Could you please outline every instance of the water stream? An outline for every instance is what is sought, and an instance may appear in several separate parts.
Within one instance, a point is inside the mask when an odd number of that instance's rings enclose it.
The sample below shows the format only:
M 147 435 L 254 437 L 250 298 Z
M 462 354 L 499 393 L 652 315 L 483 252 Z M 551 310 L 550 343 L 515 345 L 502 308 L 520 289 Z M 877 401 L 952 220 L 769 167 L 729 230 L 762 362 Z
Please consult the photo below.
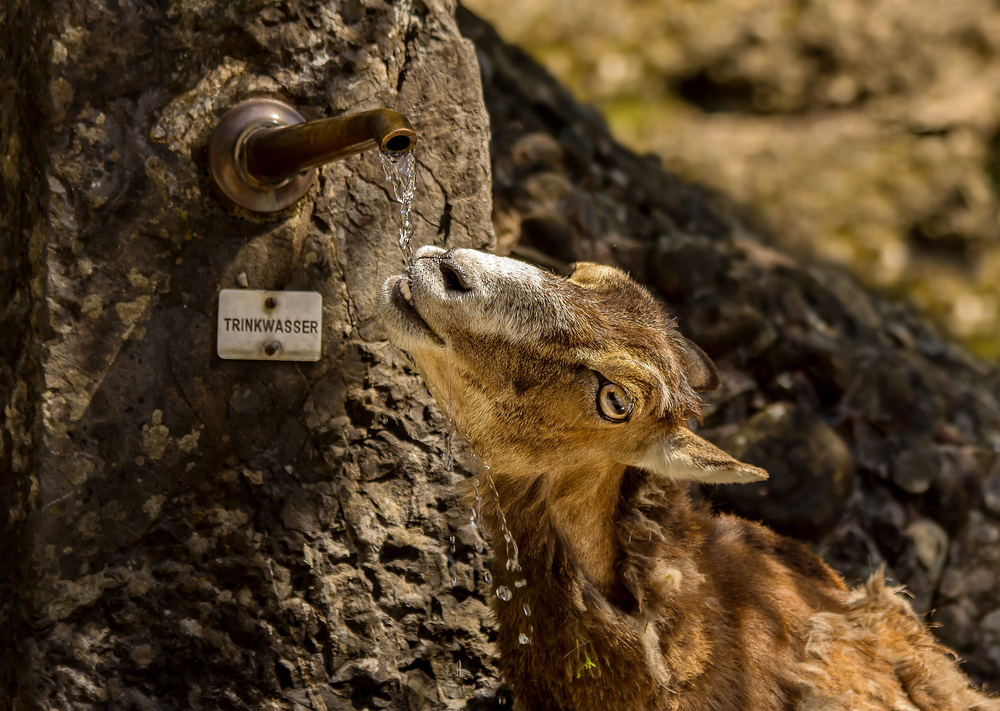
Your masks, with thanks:
M 509 529 L 503 507 L 488 464 L 476 458 L 483 470 L 487 485 L 493 495 L 500 526 L 500 532 L 504 542 L 505 569 L 514 574 L 521 573 L 514 582 L 514 590 L 521 590 L 527 586 L 527 580 L 523 575 L 523 570 L 519 560 L 519 549 Z M 521 629 L 518 636 L 519 643 L 523 645 L 531 644 L 531 638 L 529 633 L 533 633 L 534 629 L 528 622 L 527 618 L 531 615 L 530 603 L 522 602 L 521 608 L 525 621 L 526 628 Z M 482 499 L 479 493 L 479 476 L 478 472 L 474 480 L 476 499 L 472 517 L 474 526 L 477 519 L 481 520 Z M 498 600 L 504 603 L 511 602 L 515 596 L 515 592 L 505 585 L 498 585 L 494 592 Z M 494 550 L 494 555 L 498 554 L 499 550 Z
M 410 242 L 412 235 L 412 205 L 416 184 L 416 165 L 413 150 L 400 153 L 379 152 L 381 163 L 394 198 L 399 203 L 401 220 L 398 243 L 406 256 L 408 263 L 412 263 L 413 252 Z M 470 525 L 473 531 L 477 553 L 484 552 L 482 520 L 483 498 L 481 488 L 481 479 L 484 475 L 487 485 L 494 498 L 504 544 L 505 568 L 512 573 L 522 572 L 517 545 L 508 527 L 506 517 L 488 465 L 473 452 L 474 466 L 473 486 L 474 492 L 474 502 L 470 517 Z M 446 471 L 452 471 L 454 464 L 454 441 L 456 429 L 452 414 L 450 367 L 448 367 L 449 378 L 448 389 L 449 400 L 447 409 L 448 427 L 446 431 L 442 464 Z M 527 625 L 519 632 L 518 640 L 521 645 L 531 644 L 529 633 L 534 633 L 534 627 L 526 622 L 532 613 L 528 602 L 522 602 L 521 609 Z M 455 536 L 449 536 L 448 559 L 450 583 L 453 588 L 458 582 L 453 567 L 456 549 Z M 498 585 L 494 591 L 497 599 L 505 603 L 513 600 L 515 592 L 505 585 Z M 527 581 L 523 574 L 513 582 L 515 591 L 527 587 Z M 491 572 L 487 569 L 483 573 L 483 580 L 492 587 L 493 583 Z
M 484 550 L 484 545 L 481 533 L 481 513 L 483 500 L 480 489 L 480 474 L 476 472 L 473 478 L 474 502 L 470 517 L 470 525 L 473 530 L 475 537 L 475 542 L 477 553 L 482 553 Z
M 416 175 L 414 151 L 410 150 L 401 153 L 379 152 L 381 162 L 386 178 L 390 185 L 394 198 L 400 205 L 401 222 L 398 240 L 399 245 L 406 255 L 408 263 L 412 261 L 412 249 L 410 243 L 412 232 L 412 223 L 411 218 L 413 197 L 415 193 Z
M 525 624 L 519 631 L 518 640 L 521 645 L 531 644 L 531 638 L 534 628 L 528 618 L 532 615 L 531 605 L 518 593 L 528 587 L 528 583 L 519 560 L 519 549 L 509 528 L 504 510 L 491 471 L 490 465 L 479 458 L 475 452 L 471 452 L 473 461 L 473 476 L 472 480 L 474 499 L 469 521 L 474 535 L 477 553 L 481 553 L 485 550 L 482 512 L 484 503 L 483 492 L 484 482 L 487 491 L 492 494 L 504 548 L 499 549 L 499 541 L 490 541 L 494 556 L 504 555 L 504 568 L 511 573 L 518 574 L 513 582 L 513 589 L 507 585 L 500 584 L 495 586 L 492 574 L 487 567 L 483 572 L 483 581 L 493 589 L 493 593 L 500 602 L 508 603 L 521 596 L 520 608 Z M 452 428 L 447 442 L 449 447 L 455 434 L 451 415 L 449 411 L 449 424 Z M 453 461 L 449 452 L 443 455 L 443 462 Z

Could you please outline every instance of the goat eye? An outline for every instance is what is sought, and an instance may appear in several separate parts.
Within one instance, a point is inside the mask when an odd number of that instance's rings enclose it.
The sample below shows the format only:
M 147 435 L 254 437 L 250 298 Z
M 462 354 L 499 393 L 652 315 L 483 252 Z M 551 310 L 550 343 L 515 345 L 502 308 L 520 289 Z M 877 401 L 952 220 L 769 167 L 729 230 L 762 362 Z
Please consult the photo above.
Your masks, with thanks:
M 629 419 L 632 408 L 632 403 L 622 388 L 611 382 L 606 382 L 600 387 L 597 398 L 599 412 L 605 419 L 615 422 L 623 422 Z

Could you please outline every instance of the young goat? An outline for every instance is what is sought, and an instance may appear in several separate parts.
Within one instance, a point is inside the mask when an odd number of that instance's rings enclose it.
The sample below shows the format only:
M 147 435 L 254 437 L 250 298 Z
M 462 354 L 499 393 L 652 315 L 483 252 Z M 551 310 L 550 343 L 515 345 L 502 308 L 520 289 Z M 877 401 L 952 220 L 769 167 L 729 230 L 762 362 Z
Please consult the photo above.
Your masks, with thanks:
M 503 550 L 502 519 L 519 549 L 521 571 L 497 554 L 493 564 L 494 585 L 512 600 L 496 602 L 502 669 L 516 696 L 516 708 L 535 711 L 637 711 L 654 710 L 753 711 L 958 711 L 1000 711 L 1000 703 L 972 689 L 946 649 L 937 644 L 905 600 L 876 575 L 863 588 L 848 590 L 838 575 L 802 545 L 739 517 L 714 515 L 690 501 L 686 482 L 733 483 L 765 479 L 765 471 L 738 461 L 690 431 L 685 425 L 700 413 L 697 392 L 718 387 L 718 374 L 706 354 L 679 334 L 670 317 L 646 290 L 617 269 L 583 262 L 567 280 L 519 262 L 471 250 L 424 247 L 410 268 L 386 281 L 380 297 L 380 315 L 393 343 L 412 355 L 439 404 L 448 408 L 471 447 L 488 463 L 497 496 L 484 496 L 483 522 Z

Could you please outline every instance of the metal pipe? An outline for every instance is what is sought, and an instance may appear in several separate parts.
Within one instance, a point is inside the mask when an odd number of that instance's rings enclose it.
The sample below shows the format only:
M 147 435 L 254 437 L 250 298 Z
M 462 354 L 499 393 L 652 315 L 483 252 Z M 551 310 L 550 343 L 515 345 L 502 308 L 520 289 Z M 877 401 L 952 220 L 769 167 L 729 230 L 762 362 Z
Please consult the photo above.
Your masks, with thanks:
M 324 119 L 282 127 L 260 128 L 247 136 L 243 144 L 245 167 L 250 176 L 263 183 L 273 183 L 323 164 L 376 147 L 385 152 L 401 153 L 413 149 L 416 135 L 408 120 L 398 112 L 388 109 L 377 109 L 353 115 Z
M 225 114 L 214 131 L 209 144 L 209 161 L 211 172 L 220 190 L 237 205 L 256 212 L 275 212 L 292 205 L 306 193 L 316 177 L 315 167 L 375 147 L 389 153 L 402 153 L 413 149 L 417 136 L 406 118 L 393 110 L 378 109 L 357 114 L 308 122 L 292 107 L 278 100 L 261 98 L 244 102 Z

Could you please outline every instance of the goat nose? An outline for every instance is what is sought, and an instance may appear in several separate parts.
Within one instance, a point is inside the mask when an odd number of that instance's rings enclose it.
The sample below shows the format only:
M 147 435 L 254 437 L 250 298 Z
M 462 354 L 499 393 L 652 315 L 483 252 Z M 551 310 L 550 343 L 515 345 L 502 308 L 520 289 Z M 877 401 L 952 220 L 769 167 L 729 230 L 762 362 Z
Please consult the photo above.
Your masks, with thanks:
M 446 292 L 459 293 L 464 293 L 472 290 L 468 276 L 460 264 L 456 262 L 449 251 L 439 256 L 437 260 L 439 269 L 442 275 L 444 287 Z
M 425 245 L 418 249 L 415 254 L 415 260 L 418 260 L 426 258 L 431 258 L 445 253 L 445 250 L 437 246 L 429 245 Z

